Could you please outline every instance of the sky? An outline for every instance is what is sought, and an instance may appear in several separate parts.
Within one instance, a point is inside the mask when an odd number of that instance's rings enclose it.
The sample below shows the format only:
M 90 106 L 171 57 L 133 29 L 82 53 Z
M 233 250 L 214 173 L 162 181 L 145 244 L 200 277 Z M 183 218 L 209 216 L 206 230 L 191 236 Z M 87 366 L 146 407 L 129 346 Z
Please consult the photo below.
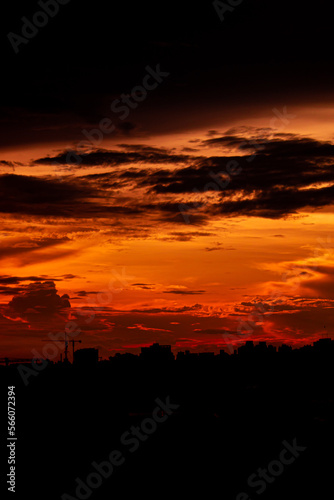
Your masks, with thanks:
M 232 2 L 227 10 L 218 2 L 170 2 L 166 6 L 155 2 L 106 4 L 98 0 L 93 5 L 69 0 L 27 39 L 23 26 L 42 9 L 37 2 L 15 2 L 1 21 L 1 46 L 3 66 L 0 123 L 0 262 L 0 321 L 1 357 L 29 357 L 49 352 L 58 360 L 63 344 L 51 341 L 65 334 L 82 342 L 81 347 L 97 347 L 104 359 L 118 352 L 140 353 L 140 348 L 156 342 L 172 345 L 173 351 L 231 351 L 247 340 L 302 346 L 332 332 L 334 299 L 333 212 L 334 111 L 331 24 L 327 2 L 321 1 L 310 8 L 298 0 L 292 3 L 251 0 Z

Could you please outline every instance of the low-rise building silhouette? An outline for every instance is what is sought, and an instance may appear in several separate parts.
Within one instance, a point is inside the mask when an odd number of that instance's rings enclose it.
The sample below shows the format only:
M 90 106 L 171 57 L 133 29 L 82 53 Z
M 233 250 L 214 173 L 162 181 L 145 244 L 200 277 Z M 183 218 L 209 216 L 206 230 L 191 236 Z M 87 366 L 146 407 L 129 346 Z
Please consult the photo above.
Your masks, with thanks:
M 79 349 L 74 352 L 74 364 L 77 366 L 90 366 L 95 365 L 97 364 L 99 359 L 98 354 L 98 349 L 92 348 L 82 348 L 84 349 Z
M 140 358 L 149 361 L 172 361 L 175 359 L 173 354 L 171 350 L 171 345 L 161 345 L 158 343 L 154 343 L 148 347 L 142 347 L 141 350 Z

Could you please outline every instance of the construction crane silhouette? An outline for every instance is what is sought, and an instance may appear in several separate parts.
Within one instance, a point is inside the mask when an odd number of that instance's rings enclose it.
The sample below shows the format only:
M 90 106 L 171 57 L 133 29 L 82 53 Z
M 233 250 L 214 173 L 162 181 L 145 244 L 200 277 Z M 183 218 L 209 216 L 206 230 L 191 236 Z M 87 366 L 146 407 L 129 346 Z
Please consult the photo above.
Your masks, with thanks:
M 9 366 L 9 364 L 23 363 L 32 363 L 32 361 L 37 362 L 43 361 L 43 360 L 35 358 L 34 359 L 30 358 L 10 358 L 4 357 L 6 358 L 0 358 L 0 364 L 4 363 L 6 367 L 7 366 Z
M 74 363 L 74 357 L 75 347 L 74 345 L 77 341 L 77 343 L 81 343 L 83 341 L 79 340 L 70 340 L 69 343 L 72 343 L 72 359 Z
M 75 343 L 80 343 L 83 341 L 79 340 L 73 340 L 75 339 L 69 340 L 68 341 L 67 334 L 65 331 L 65 335 L 64 339 L 54 340 L 51 341 L 56 342 L 64 342 L 65 346 L 64 355 L 64 362 L 66 363 L 70 362 L 68 360 L 68 344 L 71 343 L 72 343 L 72 347 L 73 363 L 74 361 Z M 45 342 L 51 342 L 48 340 L 42 340 Z

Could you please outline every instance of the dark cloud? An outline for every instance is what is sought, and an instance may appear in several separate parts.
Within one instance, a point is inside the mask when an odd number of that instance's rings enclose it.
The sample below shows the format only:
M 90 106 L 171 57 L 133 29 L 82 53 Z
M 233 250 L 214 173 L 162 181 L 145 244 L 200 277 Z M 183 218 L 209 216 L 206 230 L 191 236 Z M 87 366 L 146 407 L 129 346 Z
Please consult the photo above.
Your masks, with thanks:
M 135 283 L 131 285 L 131 286 L 140 288 L 146 290 L 150 290 L 154 289 L 154 285 L 152 284 L 139 283 Z
M 175 170 L 166 177 L 166 175 L 153 174 L 142 180 L 141 184 L 150 185 L 149 189 L 159 194 L 183 195 L 183 199 L 192 194 L 205 196 L 207 192 L 216 192 L 219 196 L 217 202 L 208 201 L 202 215 L 208 213 L 214 216 L 250 215 L 269 218 L 279 218 L 295 213 L 304 208 L 317 208 L 331 205 L 333 197 L 333 184 L 334 146 L 328 143 L 322 143 L 311 139 L 299 138 L 292 140 L 278 140 L 265 142 L 258 139 L 263 149 L 255 155 L 224 157 L 212 157 L 199 161 L 193 166 Z M 184 210 L 201 216 L 201 201 L 185 203 Z M 240 170 L 237 174 L 227 177 L 227 164 L 233 165 Z M 231 195 L 238 195 L 236 200 L 231 200 Z M 234 140 L 242 142 L 246 138 L 237 138 Z
M 173 241 L 186 242 L 191 241 L 198 237 L 203 237 L 212 236 L 213 234 L 214 233 L 203 231 L 195 231 L 187 232 L 185 231 L 181 232 L 175 231 L 177 232 L 172 232 L 165 237 L 161 238 L 160 239 L 164 241 Z
M 19 239 L 11 238 L 4 239 L 4 240 L 0 245 L 0 259 L 22 256 L 26 254 L 30 255 L 38 251 L 66 243 L 70 241 L 66 236 L 58 238 L 26 238 L 20 237 Z
M 285 158 L 329 158 L 333 158 L 334 152 L 334 147 L 331 143 L 319 141 L 307 138 L 300 138 L 296 137 L 295 139 L 275 140 L 274 139 L 263 141 L 259 140 L 255 147 L 259 147 L 261 150 L 261 154 L 266 154 L 272 157 Z M 250 141 L 249 145 L 245 145 L 242 149 L 254 149 L 254 145 L 253 146 Z
M 0 213 L 13 214 L 17 215 L 22 214 L 37 216 L 68 218 L 110 217 L 117 214 L 132 215 L 140 213 L 140 209 L 137 207 L 115 205 L 111 206 L 105 199 L 105 194 L 101 189 L 101 192 L 95 189 L 87 182 L 77 179 L 62 180 L 10 174 L 0 176 Z M 99 204 L 97 198 L 102 198 Z M 93 197 L 97 202 L 91 201 Z
M 61 278 L 57 278 L 51 277 L 45 275 L 37 276 L 28 276 L 24 277 L 3 275 L 5 276 L 0 276 L 0 295 L 6 295 L 10 296 L 17 295 L 23 293 L 30 292 L 31 288 L 30 283 L 37 283 L 37 287 L 41 282 L 45 282 L 49 283 L 57 281 L 61 281 L 63 279 L 71 279 L 77 277 L 73 275 L 65 275 Z M 68 276 L 67 278 L 64 276 Z M 29 282 L 28 284 L 25 282 Z
M 132 284 L 132 286 L 151 286 L 151 284 L 139 283 L 136 283 Z
M 0 293 L 1 295 L 12 296 L 19 293 L 23 291 L 25 291 L 25 287 L 15 286 L 4 286 L 0 285 Z
M 2 167 L 6 167 L 12 170 L 13 171 L 15 171 L 15 167 L 17 166 L 21 166 L 23 164 L 19 162 L 5 161 L 7 160 L 0 160 L 0 166 Z
M 135 231 L 134 219 L 147 217 L 151 221 L 177 225 L 190 223 L 200 226 L 215 218 L 245 215 L 276 219 L 295 214 L 302 210 L 329 207 L 333 204 L 334 184 L 334 146 L 329 143 L 292 135 L 266 139 L 263 131 L 257 130 L 256 142 L 262 149 L 247 153 L 247 148 L 243 145 L 244 155 L 199 157 L 174 154 L 172 150 L 141 145 L 119 145 L 126 151 L 114 151 L 100 150 L 84 155 L 82 165 L 87 166 L 105 165 L 111 167 L 141 163 L 147 166 L 140 168 L 116 168 L 104 173 L 92 174 L 78 178 L 70 176 L 65 180 L 8 175 L 0 176 L 0 212 L 6 213 L 81 218 L 105 218 L 120 222 L 124 218 L 128 225 L 121 230 Z M 218 141 L 228 141 L 228 145 L 240 147 L 247 139 L 247 128 L 243 136 L 231 134 L 210 139 L 205 142 Z M 172 241 L 189 241 L 194 237 L 207 235 L 203 232 L 185 233 L 175 232 L 167 236 Z M 58 157 L 39 159 L 37 163 L 57 161 L 66 165 L 66 154 L 62 153 Z M 163 162 L 173 166 L 169 169 L 152 166 Z M 133 192 L 139 193 L 135 198 Z
M 303 294 L 309 293 L 312 295 L 316 294 L 320 298 L 330 299 L 334 299 L 334 267 L 330 265 L 309 265 L 305 267 L 306 270 L 301 272 L 300 274 L 303 278 L 300 284 L 301 290 L 305 293 Z M 302 269 L 302 266 L 299 267 Z
M 132 309 L 128 312 L 133 313 L 153 314 L 166 313 L 172 313 L 170 314 L 178 313 L 182 313 L 195 311 L 199 311 L 201 310 L 203 306 L 199 304 L 196 304 L 192 306 L 170 307 L 152 308 Z
M 219 251 L 224 249 L 220 247 L 207 247 L 206 246 L 205 251 L 211 252 L 214 251 Z
M 14 284 L 18 284 L 25 281 L 38 282 L 39 282 L 47 277 L 43 277 L 37 276 L 39 277 L 33 276 L 22 277 L 14 276 L 0 276 L 0 284 L 10 285 Z M 54 282 L 55 281 L 57 280 L 53 278 Z
M 175 164 L 184 163 L 188 163 L 193 157 L 186 155 L 172 153 L 167 150 L 147 147 L 140 147 L 135 150 L 135 146 L 131 146 L 131 151 L 101 150 L 97 150 L 93 152 L 86 153 L 78 151 L 66 151 L 54 157 L 46 157 L 35 160 L 34 164 L 39 165 L 41 164 L 52 165 L 56 162 L 61 165 L 77 165 L 81 168 L 95 166 L 118 166 L 124 164 L 147 163 L 157 164 L 162 163 L 171 163 Z
M 64 310 L 71 307 L 69 300 L 69 296 L 65 294 L 61 296 L 58 294 L 54 281 L 45 281 L 32 283 L 27 286 L 26 290 L 18 295 L 14 296 L 8 304 L 8 309 L 11 313 L 19 315 L 21 317 L 33 317 L 36 315 L 47 316 L 51 316 Z
M 75 204 L 79 205 L 92 194 L 87 184 L 83 185 L 78 182 L 63 181 L 52 179 L 45 179 L 29 176 L 7 174 L 0 176 L 0 212 L 14 214 L 46 215 L 65 216 L 71 216 L 70 210 Z

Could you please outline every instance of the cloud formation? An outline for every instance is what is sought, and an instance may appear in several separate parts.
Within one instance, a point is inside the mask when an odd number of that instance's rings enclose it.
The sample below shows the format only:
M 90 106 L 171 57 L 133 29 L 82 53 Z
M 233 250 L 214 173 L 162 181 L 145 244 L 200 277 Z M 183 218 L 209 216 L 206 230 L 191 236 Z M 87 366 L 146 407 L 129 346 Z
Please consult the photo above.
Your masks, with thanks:
M 269 134 L 260 129 L 256 135 L 248 133 L 223 135 L 202 141 L 200 145 L 204 153 L 208 146 L 221 146 L 231 148 L 238 153 L 232 156 L 224 154 L 220 156 L 198 156 L 175 154 L 169 150 L 149 147 L 144 145 L 121 146 L 125 151 L 114 151 L 98 150 L 84 155 L 82 163 L 77 170 L 85 166 L 98 166 L 113 167 L 108 172 L 80 176 L 79 185 L 76 178 L 64 183 L 64 187 L 49 180 L 38 181 L 51 184 L 51 205 L 61 205 L 63 188 L 66 199 L 70 193 L 78 208 L 77 212 L 98 217 L 145 215 L 158 217 L 162 222 L 173 224 L 183 223 L 180 210 L 187 214 L 194 224 L 203 224 L 212 218 L 231 217 L 245 215 L 276 219 L 300 213 L 299 211 L 331 206 L 334 192 L 333 166 L 334 162 L 334 146 L 330 143 L 291 134 Z M 66 165 L 66 153 L 53 157 L 36 160 L 36 164 L 58 162 Z M 15 186 L 13 177 L 7 176 L 2 181 Z M 31 212 L 29 196 L 26 201 L 26 209 Z M 59 207 L 60 214 L 65 216 L 64 207 Z M 140 197 L 133 198 L 134 189 Z M 134 166 L 139 163 L 143 166 L 139 169 Z M 169 167 L 160 168 L 161 162 Z M 127 169 L 122 168 L 124 164 L 130 165 Z M 42 204 L 44 200 L 39 200 L 36 204 Z M 105 203 L 107 192 L 109 201 Z M 69 217 L 70 206 L 66 211 Z
M 67 294 L 61 295 L 63 296 L 58 295 L 54 281 L 46 281 L 42 282 L 36 281 L 28 285 L 24 291 L 14 296 L 8 304 L 8 309 L 11 314 L 16 314 L 23 318 L 29 317 L 30 318 L 34 315 L 47 316 L 51 316 L 61 312 L 65 309 L 70 308 L 69 296 Z

